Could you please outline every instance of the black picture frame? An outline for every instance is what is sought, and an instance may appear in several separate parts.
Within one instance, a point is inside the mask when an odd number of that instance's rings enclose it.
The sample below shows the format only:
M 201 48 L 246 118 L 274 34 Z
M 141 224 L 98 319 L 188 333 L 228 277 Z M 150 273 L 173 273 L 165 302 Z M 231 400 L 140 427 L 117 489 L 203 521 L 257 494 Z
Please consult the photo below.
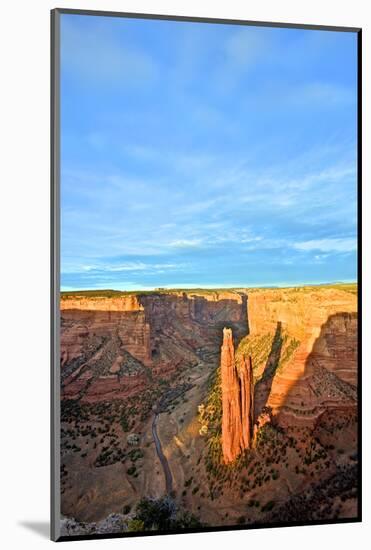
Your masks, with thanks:
M 51 431 L 50 435 L 51 445 L 51 540 L 56 541 L 66 541 L 163 535 L 168 534 L 177 534 L 243 530 L 295 526 L 352 523 L 362 521 L 362 296 L 362 29 L 357 27 L 345 27 L 311 24 L 300 24 L 253 21 L 247 20 L 155 14 L 57 8 L 51 11 L 51 114 L 50 118 L 51 132 L 51 240 L 51 273 L 51 308 L 50 312 L 51 320 Z M 70 536 L 61 536 L 59 528 L 60 516 L 60 349 L 60 309 L 59 305 L 60 297 L 60 124 L 60 18 L 62 14 L 140 19 L 192 22 L 235 25 L 239 26 L 272 27 L 356 33 L 357 37 L 357 216 L 358 232 L 357 236 L 358 334 L 358 453 L 359 460 L 358 473 L 358 506 L 357 517 L 325 520 L 271 523 L 267 524 L 194 528 L 175 531 L 120 533 Z

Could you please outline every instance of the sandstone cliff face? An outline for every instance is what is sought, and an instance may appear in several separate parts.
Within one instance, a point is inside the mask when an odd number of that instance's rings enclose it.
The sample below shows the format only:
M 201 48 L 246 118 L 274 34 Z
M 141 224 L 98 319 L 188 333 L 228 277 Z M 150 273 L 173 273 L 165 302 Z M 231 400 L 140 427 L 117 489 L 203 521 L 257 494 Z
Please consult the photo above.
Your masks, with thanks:
M 89 402 L 124 397 L 138 393 L 150 384 L 151 375 L 169 379 L 178 369 L 198 363 L 200 350 L 217 349 L 220 339 L 221 328 L 227 321 L 240 336 L 247 333 L 247 299 L 243 294 L 227 291 L 223 292 L 177 292 L 130 295 L 110 298 L 101 297 L 70 297 L 61 301 L 61 362 L 62 396 Z
M 224 327 L 223 334 L 223 344 L 221 350 L 221 377 L 222 399 L 222 447 L 224 462 L 227 463 L 233 462 L 240 453 L 251 445 L 252 433 L 253 401 L 253 380 L 251 362 L 250 358 L 244 357 L 239 366 L 237 366 L 235 357 L 232 330 Z
M 327 408 L 354 407 L 356 403 L 357 365 L 357 298 L 355 294 L 334 288 L 313 288 L 296 289 L 268 289 L 249 292 L 249 323 L 251 336 L 273 334 L 279 326 L 283 335 L 288 334 L 300 343 L 284 367 L 256 385 L 256 414 L 265 406 L 271 407 L 277 418 L 282 425 L 298 424 L 312 426 Z M 255 373 L 256 378 L 264 374 L 260 371 Z M 278 349 L 278 355 L 284 353 Z
M 357 377 L 357 306 L 356 295 L 333 288 L 312 288 L 297 289 L 264 289 L 248 291 L 249 320 L 247 317 L 247 291 L 234 292 L 200 291 L 137 294 L 108 298 L 76 296 L 61 300 L 61 361 L 62 397 L 94 401 L 126 397 L 141 392 L 151 384 L 151 377 L 170 378 L 188 366 L 197 364 L 203 351 L 220 349 L 220 336 L 225 325 L 232 327 L 236 339 L 250 331 L 248 338 L 276 333 L 278 325 L 283 335 L 288 334 L 300 343 L 283 368 L 271 373 L 269 364 L 256 367 L 255 378 L 259 379 L 265 367 L 267 376 L 257 384 L 255 391 L 255 416 L 257 417 L 264 406 L 269 406 L 282 423 L 313 424 L 327 407 L 354 406 Z M 238 373 L 248 371 L 251 367 L 236 351 Z M 237 379 L 244 394 L 246 382 L 243 374 Z M 286 349 L 278 349 L 276 355 L 284 355 Z M 249 437 L 245 432 L 243 446 Z
M 252 364 L 251 357 L 243 356 L 239 371 L 241 398 L 241 416 L 242 440 L 243 448 L 245 449 L 250 447 L 253 436 L 254 410 L 254 384 Z
M 130 295 L 126 295 L 118 297 L 101 297 L 71 296 L 61 300 L 60 307 L 61 311 L 69 310 L 112 311 L 117 311 L 122 312 L 126 311 L 130 312 L 135 311 L 143 311 L 144 307 L 140 302 L 139 296 L 135 294 Z

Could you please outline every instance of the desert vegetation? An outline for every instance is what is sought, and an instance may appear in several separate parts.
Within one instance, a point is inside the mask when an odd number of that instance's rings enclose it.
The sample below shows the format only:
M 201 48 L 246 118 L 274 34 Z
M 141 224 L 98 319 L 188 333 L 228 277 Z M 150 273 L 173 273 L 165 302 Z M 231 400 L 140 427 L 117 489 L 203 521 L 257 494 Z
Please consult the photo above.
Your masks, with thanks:
M 250 293 L 250 308 L 256 296 L 255 314 L 260 311 L 262 296 L 266 319 L 260 322 L 259 329 L 246 334 L 245 302 L 219 296 L 215 290 L 206 291 L 190 306 L 188 299 L 174 290 L 171 301 L 161 302 L 166 293 L 162 288 L 155 295 L 155 308 L 160 308 L 161 326 L 155 319 L 136 311 L 116 317 L 124 333 L 112 329 L 116 314 L 92 312 L 81 322 L 78 311 L 62 317 L 62 326 L 69 338 L 76 334 L 76 345 L 82 348 L 63 364 L 63 380 L 99 380 L 103 389 L 114 380 L 123 388 L 132 373 L 135 381 L 118 399 L 109 393 L 90 393 L 88 384 L 72 398 L 63 398 L 61 404 L 61 480 L 63 513 L 77 521 L 97 521 L 97 527 L 110 513 L 117 529 L 132 531 L 193 529 L 201 525 L 249 525 L 259 522 L 296 520 L 298 510 L 306 510 L 302 518 L 317 519 L 343 517 L 355 511 L 357 491 L 354 474 L 357 470 L 357 433 L 356 390 L 349 374 L 344 380 L 332 367 L 331 353 L 335 350 L 337 362 L 340 356 L 350 372 L 353 367 L 355 315 L 343 312 L 327 327 L 319 347 L 320 358 L 311 363 L 307 382 L 292 398 L 288 395 L 277 410 L 270 399 L 274 391 L 285 391 L 285 386 L 275 387 L 295 364 L 306 372 L 304 348 L 307 329 L 290 330 L 291 313 L 314 301 L 321 316 L 325 304 L 317 297 L 323 292 L 328 298 L 327 307 L 332 308 L 333 295 L 350 310 L 354 295 L 352 286 L 327 286 L 323 289 L 255 290 Z M 223 319 L 230 314 L 233 320 L 230 325 L 236 335 L 235 363 L 244 357 L 251 357 L 254 387 L 254 428 L 251 446 L 240 453 L 232 463 L 224 463 L 222 448 L 222 396 L 220 362 L 221 333 L 225 324 Z M 160 444 L 172 477 L 172 488 L 166 491 L 164 469 L 157 450 Z M 285 323 L 270 317 L 285 307 Z M 145 362 L 142 356 L 142 342 L 149 346 Z M 301 323 L 301 317 L 292 313 L 293 323 Z M 126 341 L 131 342 L 130 353 L 126 349 Z M 155 324 L 148 333 L 147 322 Z M 100 290 L 94 298 L 106 296 Z M 153 440 L 156 427 L 159 442 Z M 210 316 L 216 323 L 210 328 Z M 84 488 L 79 489 L 79 478 Z
M 196 516 L 180 508 L 172 497 L 166 496 L 157 499 L 145 497 L 140 500 L 136 507 L 135 514 L 128 522 L 128 527 L 129 531 L 168 531 L 184 529 L 193 529 L 203 526 Z
M 278 333 L 268 333 L 260 335 L 248 335 L 240 342 L 237 350 L 236 355 L 247 355 L 251 356 L 254 373 L 254 378 L 256 384 L 263 376 L 270 376 L 278 372 L 282 372 L 283 368 L 293 356 L 300 344 L 299 340 L 291 336 L 284 329 Z M 267 364 L 270 357 L 274 360 Z M 264 368 L 268 366 L 269 369 Z

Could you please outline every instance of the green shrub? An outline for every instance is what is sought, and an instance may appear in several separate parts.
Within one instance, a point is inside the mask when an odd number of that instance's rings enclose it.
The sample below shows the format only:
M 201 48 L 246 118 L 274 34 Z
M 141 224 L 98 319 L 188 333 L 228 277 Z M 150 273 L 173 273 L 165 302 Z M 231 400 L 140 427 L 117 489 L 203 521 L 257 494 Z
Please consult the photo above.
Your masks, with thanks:
M 275 502 L 273 501 L 269 501 L 262 507 L 262 511 L 265 512 L 271 511 L 275 505 Z
M 136 510 L 136 518 L 143 522 L 145 529 L 166 530 L 171 528 L 172 520 L 174 520 L 176 515 L 176 506 L 174 500 L 167 496 L 166 496 L 159 499 L 143 498 L 139 503 Z
M 134 518 L 135 519 L 131 519 L 128 523 L 128 531 L 131 532 L 140 531 L 144 531 L 145 528 L 144 523 L 142 520 Z
M 193 479 L 193 477 L 189 478 L 189 479 L 185 481 L 184 485 L 185 487 L 189 487 L 192 483 Z
M 240 516 L 239 518 L 238 516 L 237 523 L 237 524 L 241 525 L 246 523 L 246 519 L 245 516 Z

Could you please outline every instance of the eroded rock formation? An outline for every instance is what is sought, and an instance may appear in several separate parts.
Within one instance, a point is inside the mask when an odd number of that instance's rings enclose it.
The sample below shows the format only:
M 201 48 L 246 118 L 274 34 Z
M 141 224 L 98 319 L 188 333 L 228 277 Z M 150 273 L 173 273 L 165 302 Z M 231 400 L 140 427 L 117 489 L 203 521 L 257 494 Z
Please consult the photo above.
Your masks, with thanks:
M 251 358 L 244 356 L 237 364 L 235 356 L 232 330 L 228 328 L 223 328 L 223 344 L 221 350 L 221 376 L 222 398 L 222 444 L 223 458 L 225 463 L 233 462 L 238 455 L 245 449 L 250 447 L 252 438 L 253 406 L 253 375 L 252 371 Z
M 156 293 L 125 295 L 116 297 L 65 296 L 61 301 L 61 362 L 62 398 L 77 399 L 90 403 L 112 399 L 121 399 L 142 392 L 152 384 L 153 377 L 170 378 L 186 367 L 198 364 L 200 353 L 217 352 L 221 328 L 228 322 L 237 334 L 245 334 L 247 325 L 247 297 L 241 293 L 226 291 L 190 292 L 170 291 Z
M 241 410 L 242 432 L 242 437 L 243 449 L 250 448 L 253 435 L 254 398 L 254 389 L 252 363 L 251 356 L 243 356 L 239 372 L 241 396 Z
M 299 344 L 290 357 L 284 364 L 284 368 L 279 368 L 269 377 L 269 364 L 256 365 L 256 377 L 260 378 L 265 370 L 268 376 L 258 383 L 255 392 L 255 411 L 258 415 L 264 406 L 270 406 L 281 426 L 301 425 L 313 427 L 325 410 L 329 408 L 354 408 L 356 404 L 357 366 L 357 294 L 334 287 L 301 287 L 303 288 L 253 290 L 249 291 L 249 338 L 261 337 L 277 332 L 278 326 L 282 339 L 287 338 L 287 344 L 282 340 L 282 348 L 278 351 L 279 359 L 284 360 L 290 338 L 294 338 Z

